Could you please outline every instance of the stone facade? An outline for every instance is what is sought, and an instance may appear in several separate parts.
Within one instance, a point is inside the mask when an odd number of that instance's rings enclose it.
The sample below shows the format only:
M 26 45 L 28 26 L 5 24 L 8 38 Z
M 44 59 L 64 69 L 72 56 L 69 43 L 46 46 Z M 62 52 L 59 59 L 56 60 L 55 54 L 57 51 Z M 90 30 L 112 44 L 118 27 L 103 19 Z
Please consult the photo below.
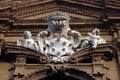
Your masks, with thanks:
M 120 5 L 120 1 L 118 0 L 88 0 L 84 1 L 84 0 L 79 1 L 71 0 L 24 0 L 14 0 L 16 1 L 8 0 L 2 0 L 4 1 L 0 1 L 0 48 L 1 46 L 0 53 L 1 53 L 0 60 L 0 80 L 13 80 L 13 78 L 16 80 L 49 80 L 47 79 L 54 80 L 64 78 L 64 80 L 70 79 L 75 80 L 120 80 L 119 73 L 120 75 Z M 70 20 L 69 24 L 71 29 L 80 32 L 83 37 L 84 37 L 88 36 L 88 32 L 90 32 L 96 28 L 98 28 L 101 32 L 101 37 L 104 38 L 107 42 L 107 44 L 98 45 L 95 49 L 91 48 L 86 48 L 77 52 L 71 56 L 71 60 L 69 63 L 59 64 L 53 64 L 49 63 L 46 56 L 39 52 L 28 48 L 21 47 L 16 45 L 16 41 L 22 39 L 22 36 L 24 31 L 28 31 L 32 32 L 34 40 L 39 32 L 47 29 L 48 25 L 47 19 L 48 15 L 53 13 L 58 12 L 58 11 L 63 12 L 69 15 L 70 15 Z M 75 47 L 74 50 L 76 50 Z

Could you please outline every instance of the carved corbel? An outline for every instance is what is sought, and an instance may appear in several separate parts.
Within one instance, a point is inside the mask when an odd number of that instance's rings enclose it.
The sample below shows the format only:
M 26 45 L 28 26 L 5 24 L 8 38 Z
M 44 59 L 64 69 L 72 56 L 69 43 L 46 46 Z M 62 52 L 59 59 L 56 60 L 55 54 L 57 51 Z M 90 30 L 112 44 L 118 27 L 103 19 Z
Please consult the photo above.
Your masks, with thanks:
M 103 63 L 101 57 L 103 55 L 99 54 L 93 54 L 92 57 L 93 70 L 93 75 L 98 77 L 102 77 L 103 73 L 102 71 Z
M 14 64 L 18 64 L 25 65 L 26 63 L 26 57 L 24 56 L 17 56 L 16 59 L 16 63 Z
M 23 72 L 25 68 L 26 62 L 26 57 L 21 55 L 17 55 L 19 56 L 16 56 L 15 69 L 13 76 L 15 77 L 22 78 L 24 76 L 24 72 Z

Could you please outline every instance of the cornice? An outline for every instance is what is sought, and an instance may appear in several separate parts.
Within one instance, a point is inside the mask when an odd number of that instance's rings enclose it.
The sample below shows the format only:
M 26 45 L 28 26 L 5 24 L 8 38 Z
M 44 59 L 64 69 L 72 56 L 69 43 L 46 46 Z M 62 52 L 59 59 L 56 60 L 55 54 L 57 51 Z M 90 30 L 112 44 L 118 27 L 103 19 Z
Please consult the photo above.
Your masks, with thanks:
M 64 11 L 77 14 L 82 15 L 88 16 L 96 18 L 98 18 L 102 15 L 104 14 L 104 8 L 99 5 L 99 9 L 98 7 L 94 7 L 87 5 L 83 5 L 86 4 L 95 5 L 100 4 L 93 1 L 89 1 L 89 0 L 85 2 L 84 0 L 80 1 L 69 0 L 59 1 L 59 3 L 56 1 L 52 0 L 46 1 L 48 0 L 42 1 L 34 0 L 36 1 L 30 0 L 32 1 L 28 3 L 28 1 L 25 1 L 20 4 L 21 5 L 14 6 L 14 5 L 10 7 L 13 9 L 8 8 L 10 9 L 10 13 L 9 11 L 10 15 L 11 15 L 17 18 L 26 18 L 32 16 L 38 15 L 46 13 L 53 11 Z M 106 0 L 106 6 L 109 12 L 112 8 L 114 10 L 109 13 L 120 13 L 116 11 L 119 10 L 119 2 L 118 4 L 114 1 L 113 3 L 109 1 L 107 2 Z M 7 2 L 10 4 L 11 4 L 11 2 Z M 116 4 L 118 5 L 115 5 Z M 113 12 L 114 11 L 116 12 Z
M 25 8 L 34 6 L 48 3 L 53 1 L 55 0 L 39 0 L 41 1 L 37 0 L 25 0 L 27 1 L 22 1 L 19 5 L 15 6 L 12 7 L 13 10 L 16 10 Z
M 29 0 L 23 1 L 25 0 L 18 1 L 13 1 L 11 0 L 7 1 L 0 1 L 0 10 L 11 8 L 14 10 L 17 10 L 29 7 L 34 7 L 32 6 L 40 5 L 52 2 L 54 2 L 58 4 L 56 5 L 60 4 L 56 2 L 63 2 L 64 4 L 64 2 L 77 5 L 82 5 L 88 7 L 100 9 L 104 9 L 103 4 L 102 5 L 101 1 L 87 0 L 80 0 L 82 1 L 76 0 L 60 0 L 62 1 L 56 0 L 40 0 L 42 1 L 37 0 L 33 0 L 27 1 Z M 112 8 L 119 9 L 120 5 L 120 1 L 118 0 L 105 0 L 105 5 Z
M 4 1 L 0 1 L 1 7 L 0 5 L 0 10 L 7 9 L 7 8 L 11 8 L 15 10 L 22 8 L 23 8 L 35 5 L 42 4 L 53 1 L 55 0 L 39 0 L 41 1 L 37 0 L 18 0 L 20 1 L 15 0 L 11 0 L 7 1 L 8 0 Z
M 39 26 L 31 25 L 33 26 L 27 25 L 17 25 L 12 27 L 14 28 L 12 29 L 1 30 L 1 33 L 5 34 L 3 35 L 5 36 L 9 36 L 7 37 L 14 36 L 22 36 L 23 32 L 26 31 L 31 31 L 32 35 L 34 36 L 38 35 L 36 34 L 39 33 L 41 31 L 46 30 L 48 26 L 46 25 L 44 26 L 40 25 L 42 26 L 38 25 Z M 104 27 L 102 23 L 98 23 L 100 24 L 81 24 L 77 25 L 73 24 L 70 24 L 71 29 L 77 30 L 78 31 L 83 34 L 85 35 L 83 36 L 87 35 L 85 36 L 89 35 L 86 33 L 90 32 L 95 28 L 99 28 L 101 32 L 101 35 L 110 35 L 109 32 L 109 30 L 105 27 Z
M 4 26 L 6 27 L 2 26 L 1 25 L 1 29 L 0 33 L 3 34 L 5 35 L 3 36 L 22 36 L 23 32 L 27 30 L 27 31 L 31 31 L 34 37 L 35 36 L 36 36 L 38 32 L 42 31 L 47 29 L 48 25 L 47 21 L 44 21 L 44 19 L 42 23 L 41 21 L 43 20 L 39 20 L 40 19 L 36 20 L 16 20 L 16 21 L 12 23 L 11 22 L 12 26 Z M 100 31 L 105 32 L 105 34 L 106 36 L 106 32 L 108 32 L 108 31 L 104 31 L 107 29 L 103 26 L 103 22 L 101 22 L 98 20 L 71 20 L 70 23 L 70 27 L 75 30 L 78 30 L 80 32 L 86 32 L 87 35 L 87 32 L 91 32 L 93 29 L 97 27 L 98 29 L 98 27 L 104 29 Z
M 43 25 L 48 25 L 48 23 L 46 19 L 37 19 L 29 20 L 25 19 L 27 20 L 21 19 L 19 19 L 13 22 L 14 27 L 15 26 L 19 25 L 18 26 L 22 25 L 20 26 L 24 25 L 22 26 L 28 25 L 28 26 L 32 25 L 36 26 L 34 25 L 38 26 Z M 71 19 L 70 21 L 70 25 L 76 25 L 89 24 L 101 24 L 103 23 L 98 20 L 100 19 L 87 19 L 89 20 L 84 19 L 80 19 L 74 20 L 76 19 Z
M 46 3 L 39 5 L 39 4 L 35 6 L 30 7 L 32 6 L 26 7 L 24 9 L 20 9 L 12 10 L 11 13 L 14 17 L 18 17 L 16 16 L 21 17 L 26 15 L 27 16 L 32 15 L 39 12 L 40 13 L 41 12 L 42 13 L 46 10 L 52 9 L 56 7 L 55 3 Z
M 116 5 L 120 6 L 119 3 L 120 5 L 120 0 L 105 0 L 105 3 L 107 3 L 110 4 L 108 3 L 118 6 Z
M 116 9 L 120 10 L 120 4 L 116 5 L 118 4 L 109 3 L 105 5 L 107 6 L 106 7 L 114 9 Z
M 85 15 L 93 17 L 100 17 L 98 16 L 103 14 L 103 10 L 101 9 L 97 11 L 96 12 L 97 9 L 88 8 L 83 6 L 76 6 L 70 3 L 71 4 L 67 3 L 57 4 L 54 2 L 50 2 L 52 3 L 43 4 L 30 7 L 23 9 L 16 10 L 12 10 L 11 13 L 14 17 L 21 18 L 23 18 L 36 15 L 37 14 L 42 14 L 53 11 L 55 11 L 59 10 L 57 11 L 62 10 L 68 12 L 72 12 L 73 13 Z
M 7 9 L 12 7 L 13 3 L 12 1 L 8 0 L 3 0 L 1 1 L 0 2 L 0 10 L 2 10 Z
M 101 2 L 98 3 L 94 1 L 90 0 L 64 0 L 64 1 L 76 4 L 82 5 L 95 8 L 103 9 L 103 8 L 100 3 Z

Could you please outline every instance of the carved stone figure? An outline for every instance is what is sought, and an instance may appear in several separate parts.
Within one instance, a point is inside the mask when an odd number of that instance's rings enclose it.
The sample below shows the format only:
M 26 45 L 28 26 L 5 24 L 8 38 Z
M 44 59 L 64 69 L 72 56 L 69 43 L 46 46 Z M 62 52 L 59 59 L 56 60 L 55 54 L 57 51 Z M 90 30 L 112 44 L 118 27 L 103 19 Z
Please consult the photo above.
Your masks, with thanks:
M 70 57 L 73 53 L 75 53 L 76 52 L 72 49 L 74 48 L 78 49 L 78 47 L 80 44 L 82 37 L 81 39 L 81 35 L 78 31 L 72 30 L 70 29 L 69 24 L 69 20 L 70 20 L 69 16 L 61 12 L 57 12 L 57 13 L 52 14 L 48 16 L 48 27 L 46 31 L 42 31 L 37 34 L 37 39 L 35 42 L 32 38 L 32 36 L 31 32 L 27 31 L 25 31 L 23 35 L 24 37 L 24 39 L 22 40 L 18 40 L 17 45 L 20 46 L 21 46 L 33 49 L 43 53 L 44 54 L 48 57 L 49 61 L 55 63 L 68 62 Z M 102 38 L 100 36 L 100 31 L 99 29 L 95 29 L 90 33 L 87 34 L 89 35 L 88 37 L 84 39 L 84 41 L 81 46 L 81 49 L 83 49 L 87 47 L 89 47 L 96 48 L 98 44 L 103 44 L 107 42 Z
M 83 48 L 88 47 L 96 48 L 98 44 L 105 44 L 107 42 L 102 38 L 101 38 L 100 34 L 100 30 L 99 29 L 95 29 L 90 33 L 88 33 L 89 36 L 84 39 L 84 41 L 81 46 L 81 49 L 85 49 Z
M 37 42 L 36 44 L 32 38 L 32 35 L 30 31 L 25 31 L 23 34 L 24 39 L 20 40 L 17 41 L 17 45 L 20 46 L 27 47 L 25 48 L 30 48 L 36 50 L 38 50 Z
M 42 49 L 43 53 L 47 55 L 51 63 L 52 62 L 68 62 L 69 56 L 73 54 L 74 52 L 75 51 L 71 48 L 76 47 L 80 44 L 81 38 L 80 40 L 81 36 L 80 33 L 74 30 L 71 30 L 69 26 L 69 20 L 70 20 L 68 15 L 65 14 L 60 12 L 57 12 L 57 13 L 49 15 L 48 20 L 48 27 L 47 31 L 43 31 L 38 33 L 38 35 L 40 39 L 39 43 L 43 46 L 45 50 Z

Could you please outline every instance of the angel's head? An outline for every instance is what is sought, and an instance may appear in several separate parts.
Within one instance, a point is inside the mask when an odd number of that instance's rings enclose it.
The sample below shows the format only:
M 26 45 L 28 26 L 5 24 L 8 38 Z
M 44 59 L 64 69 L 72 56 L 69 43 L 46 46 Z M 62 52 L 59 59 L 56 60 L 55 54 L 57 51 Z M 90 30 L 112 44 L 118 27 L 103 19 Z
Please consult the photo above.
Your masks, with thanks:
M 100 30 L 96 28 L 92 31 L 93 36 L 94 35 L 100 35 Z
M 25 39 L 31 39 L 32 35 L 30 31 L 24 31 L 23 35 Z

